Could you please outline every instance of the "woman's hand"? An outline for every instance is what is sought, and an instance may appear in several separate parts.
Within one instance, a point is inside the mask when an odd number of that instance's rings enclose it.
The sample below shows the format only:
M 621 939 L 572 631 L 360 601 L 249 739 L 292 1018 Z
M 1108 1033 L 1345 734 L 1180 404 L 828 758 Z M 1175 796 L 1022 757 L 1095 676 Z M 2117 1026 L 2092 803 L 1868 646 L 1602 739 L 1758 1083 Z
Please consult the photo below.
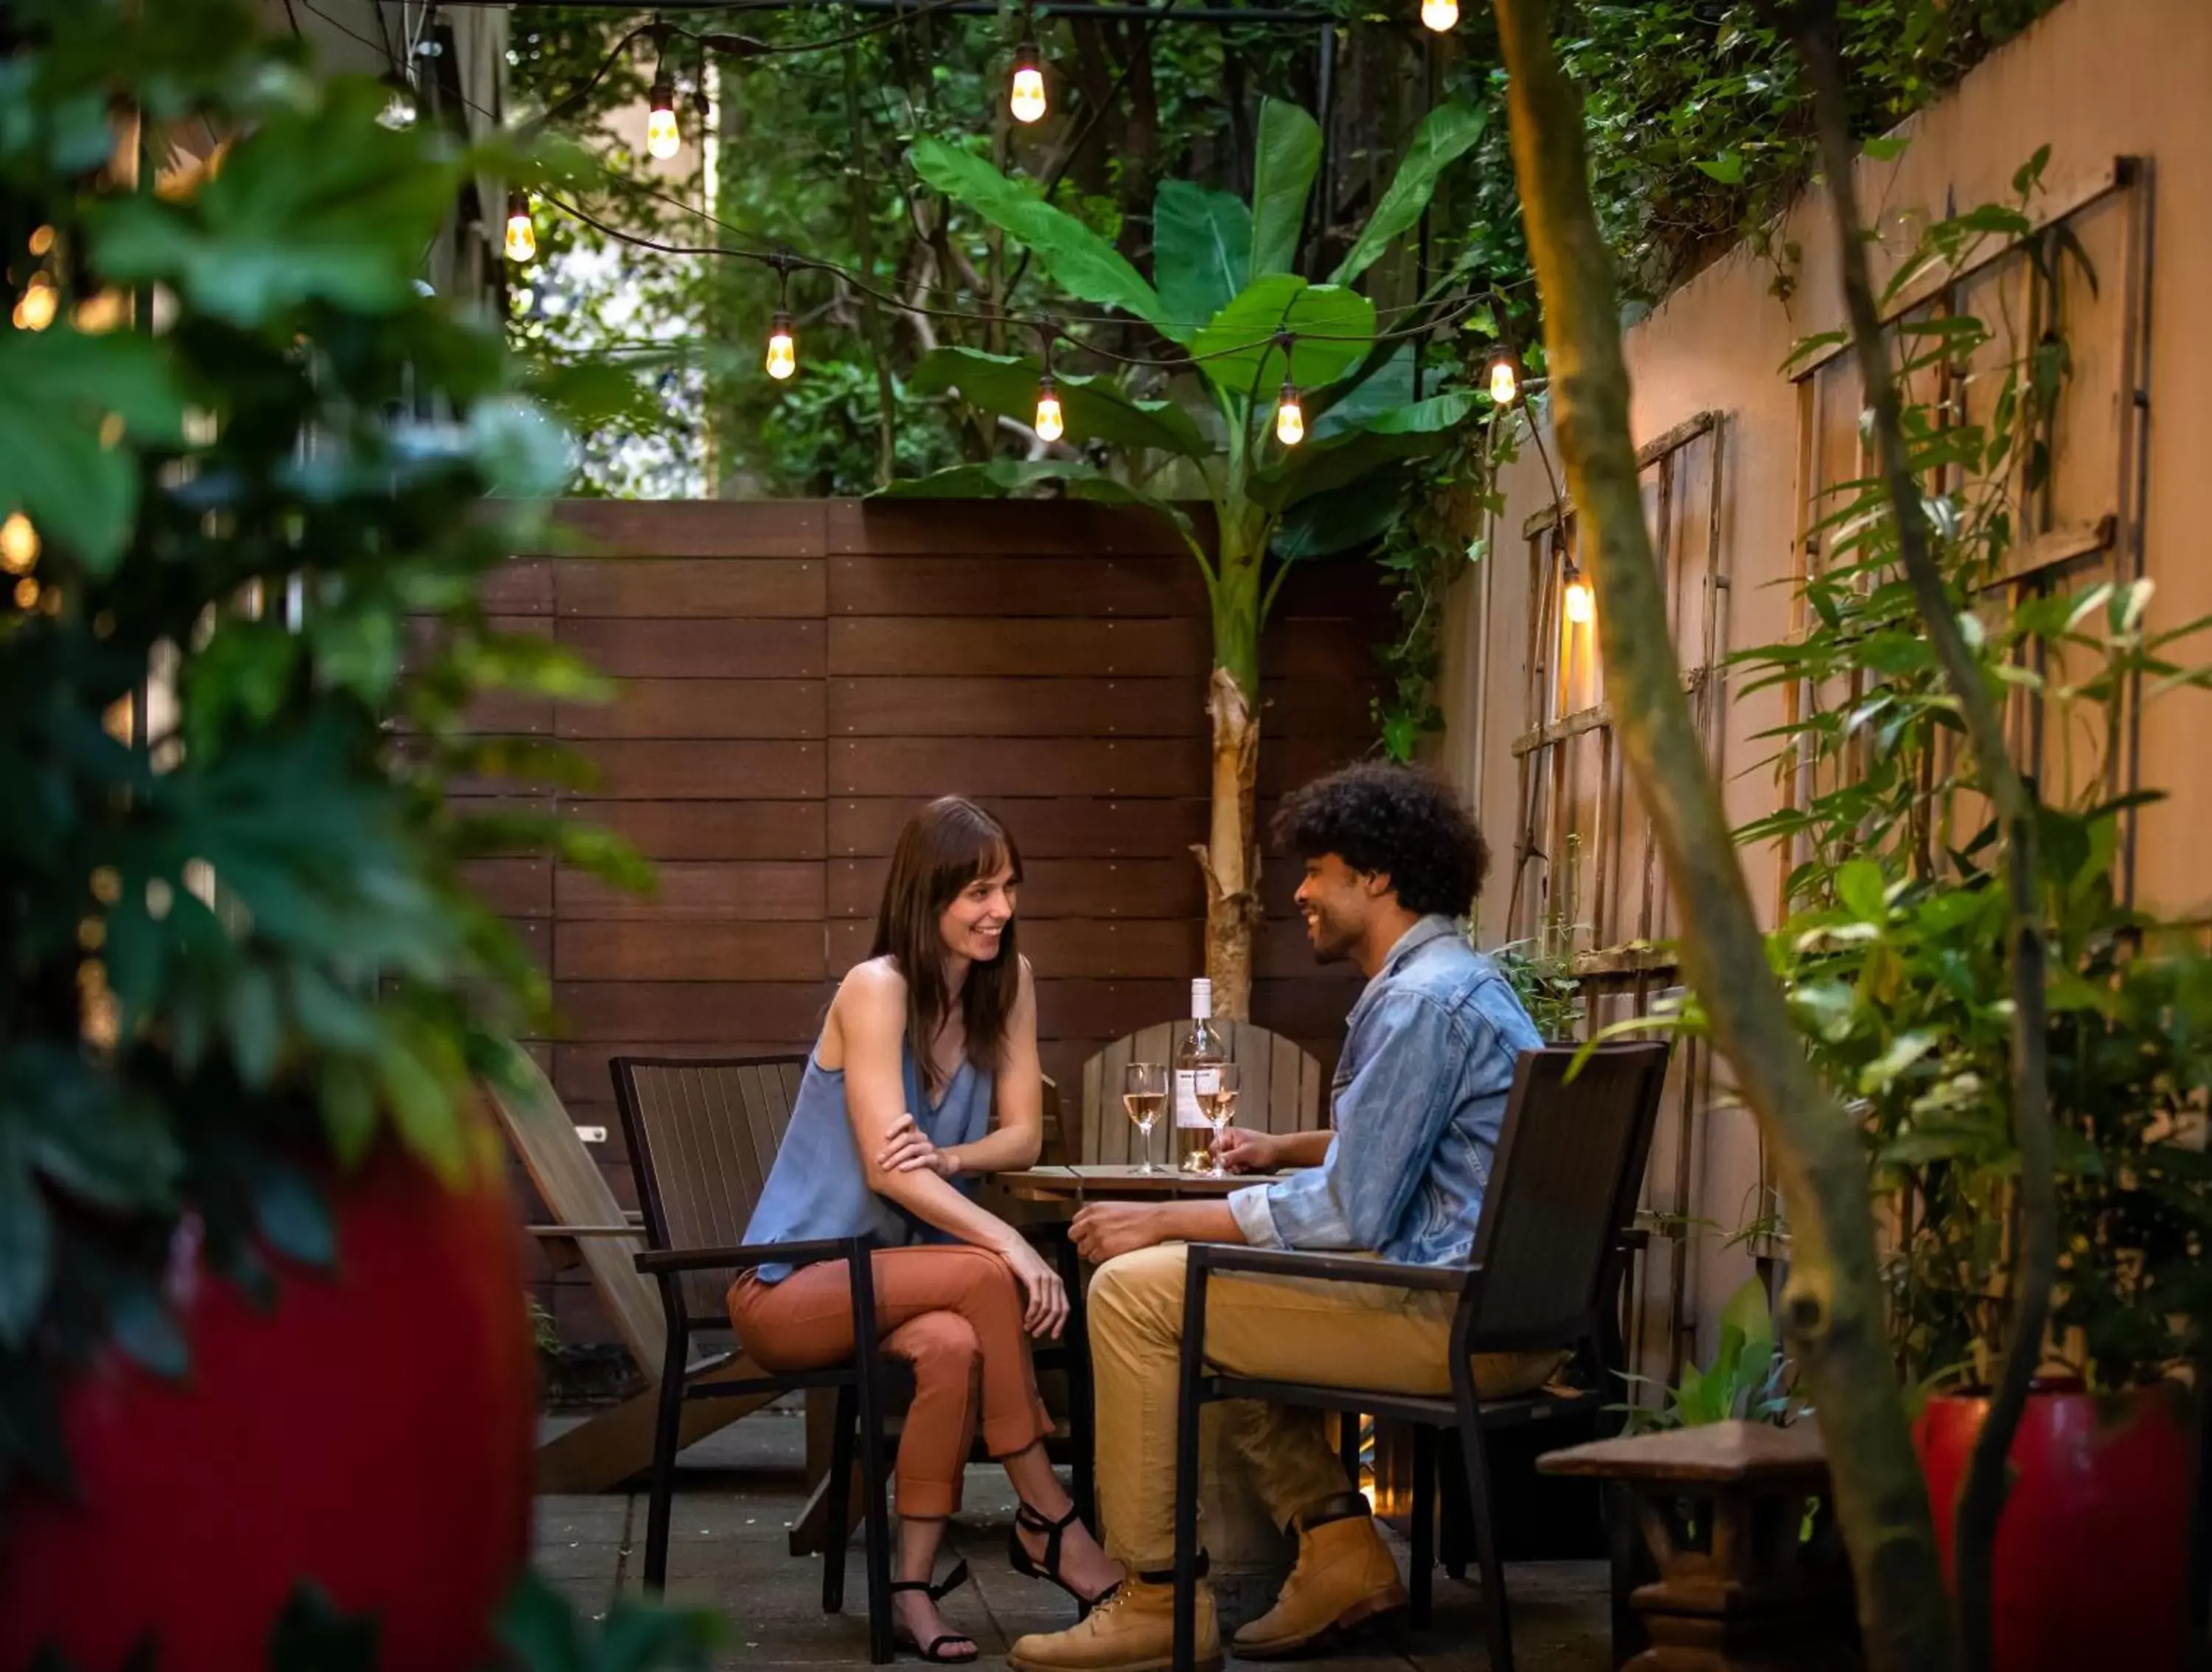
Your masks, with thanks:
M 930 1171 L 949 1180 L 960 1171 L 958 1158 L 953 1152 L 938 1148 L 909 1112 L 901 1116 L 890 1129 L 877 1161 L 882 1173 Z
M 1057 1270 L 1042 1258 L 1028 1242 L 1016 1235 L 1000 1251 L 1027 1298 L 1023 1326 L 1035 1339 L 1057 1339 L 1064 1328 L 1070 1307 L 1065 1286 Z
M 1244 1173 L 1273 1171 L 1282 1164 L 1285 1146 L 1280 1135 L 1231 1127 L 1223 1130 L 1217 1145 L 1217 1153 L 1223 1167 L 1230 1172 Z

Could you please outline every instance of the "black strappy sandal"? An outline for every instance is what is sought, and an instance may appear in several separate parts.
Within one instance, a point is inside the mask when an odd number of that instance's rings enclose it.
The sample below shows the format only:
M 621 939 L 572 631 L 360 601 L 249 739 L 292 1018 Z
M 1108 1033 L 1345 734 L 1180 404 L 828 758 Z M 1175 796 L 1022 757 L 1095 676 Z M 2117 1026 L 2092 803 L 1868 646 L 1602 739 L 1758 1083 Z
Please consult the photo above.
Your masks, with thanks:
M 948 1630 L 924 1646 L 910 1633 L 895 1629 L 894 1640 L 897 1646 L 913 1649 L 923 1662 L 944 1664 L 968 1664 L 980 1657 L 980 1647 L 968 1632 Z M 888 1588 L 891 1593 L 922 1592 L 933 1604 L 969 1582 L 971 1574 L 964 1560 L 939 1584 L 924 1580 L 892 1582 Z M 945 1644 L 963 1642 L 970 1645 L 967 1653 L 942 1653 Z
M 1085 1597 L 1060 1572 L 1060 1553 L 1066 1529 L 1077 1522 L 1079 1511 L 1073 1507 L 1058 1521 L 1050 1520 L 1023 1501 L 1018 1507 L 1014 1526 L 1008 1530 L 1008 1557 L 1011 1568 L 1024 1577 L 1046 1579 L 1060 1587 L 1078 1602 L 1083 1618 L 1119 1589 L 1118 1582 L 1093 1596 Z M 1019 1537 L 1023 1530 L 1046 1535 L 1047 1543 L 1042 1561 L 1031 1557 Z

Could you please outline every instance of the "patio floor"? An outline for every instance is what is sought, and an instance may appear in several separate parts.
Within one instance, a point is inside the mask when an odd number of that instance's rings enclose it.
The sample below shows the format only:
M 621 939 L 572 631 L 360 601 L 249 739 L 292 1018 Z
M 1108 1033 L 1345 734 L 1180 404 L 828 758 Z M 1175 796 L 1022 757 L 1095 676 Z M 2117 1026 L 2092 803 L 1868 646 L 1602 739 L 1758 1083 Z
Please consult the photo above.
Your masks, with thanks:
M 720 1607 L 733 1624 L 734 1643 L 718 1665 L 755 1672 L 867 1664 L 864 1583 L 857 1541 L 850 1559 L 848 1612 L 826 1618 L 819 1610 L 819 1563 L 786 1553 L 786 1530 L 801 1506 L 802 1420 L 795 1413 L 762 1412 L 690 1449 L 672 1518 L 669 1597 Z M 947 1601 L 949 1620 L 975 1636 L 987 1669 L 1002 1666 L 1010 1643 L 1025 1632 L 1055 1629 L 1073 1620 L 1073 1608 L 1055 1588 L 1015 1576 L 1006 1566 L 1003 1547 L 1014 1500 L 997 1468 L 976 1468 L 969 1475 L 966 1507 L 948 1540 L 970 1562 L 975 1583 Z M 540 1498 L 538 1507 L 538 1566 L 590 1614 L 600 1614 L 615 1596 L 639 1591 L 647 1500 L 643 1493 Z M 1509 1566 L 1517 1665 L 1524 1672 L 1609 1672 L 1605 1566 L 1598 1562 L 1544 1562 Z M 1310 1663 L 1352 1672 L 1474 1672 L 1486 1668 L 1479 1590 L 1437 1572 L 1434 1623 L 1407 1636 L 1401 1652 L 1384 1643 Z

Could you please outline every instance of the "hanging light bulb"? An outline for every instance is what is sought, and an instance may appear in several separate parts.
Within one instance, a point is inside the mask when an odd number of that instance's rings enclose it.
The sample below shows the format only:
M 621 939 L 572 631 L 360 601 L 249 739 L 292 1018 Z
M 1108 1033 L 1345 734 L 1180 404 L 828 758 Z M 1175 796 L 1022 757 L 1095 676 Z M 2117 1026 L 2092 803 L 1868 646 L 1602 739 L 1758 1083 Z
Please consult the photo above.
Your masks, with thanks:
M 766 371 L 771 378 L 779 381 L 789 379 L 796 371 L 796 356 L 792 316 L 787 312 L 780 310 L 774 314 L 764 362 Z
M 1305 421 L 1297 390 L 1287 377 L 1282 386 L 1277 408 L 1275 429 L 1278 441 L 1285 447 L 1295 447 L 1304 441 L 1305 434 Z
M 1563 607 L 1566 620 L 1575 626 L 1588 626 L 1595 618 L 1594 593 L 1589 583 L 1571 558 L 1565 559 Z
M 1041 378 L 1033 428 L 1040 439 L 1048 442 L 1058 441 L 1065 433 L 1064 417 L 1054 378 L 1048 370 Z
M 34 567 L 40 551 L 40 541 L 33 526 L 24 514 L 19 510 L 9 514 L 3 522 L 0 522 L 0 567 L 13 574 L 26 574 Z
M 1456 26 L 1460 15 L 1459 0 L 1423 0 L 1419 15 L 1425 27 L 1437 33 L 1449 33 Z
M 1025 125 L 1039 121 L 1048 112 L 1047 91 L 1039 52 L 1034 39 L 1025 35 L 1016 51 L 1009 105 L 1013 119 Z
M 520 264 L 526 264 L 535 259 L 537 253 L 537 240 L 526 193 L 518 190 L 511 192 L 508 198 L 503 252 L 508 260 Z
M 12 313 L 13 323 L 19 329 L 33 332 L 40 331 L 50 326 L 59 307 L 58 293 L 51 279 L 44 272 L 34 276 L 15 305 Z
M 1519 392 L 1519 374 L 1515 358 L 1510 350 L 1501 350 L 1491 362 L 1488 374 L 1488 392 L 1494 404 L 1500 407 L 1511 405 L 1517 398 Z
M 665 161 L 676 156 L 681 148 L 681 134 L 675 111 L 675 95 L 672 83 L 664 76 L 653 82 L 649 93 L 649 111 L 647 129 L 647 149 L 651 156 Z

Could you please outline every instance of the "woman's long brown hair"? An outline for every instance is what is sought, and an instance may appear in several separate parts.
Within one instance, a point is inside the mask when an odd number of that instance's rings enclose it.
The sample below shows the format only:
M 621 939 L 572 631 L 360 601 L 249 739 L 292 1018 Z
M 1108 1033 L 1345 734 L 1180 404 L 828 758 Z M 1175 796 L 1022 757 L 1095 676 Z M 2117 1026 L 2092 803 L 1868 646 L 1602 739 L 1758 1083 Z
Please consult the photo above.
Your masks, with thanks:
M 932 1046 L 951 1007 L 944 973 L 945 945 L 939 923 L 945 911 L 969 884 L 1011 866 L 1013 883 L 1020 882 L 1021 861 L 1012 837 L 997 818 L 969 800 L 948 796 L 933 801 L 908 818 L 897 840 L 880 906 L 872 957 L 890 957 L 908 984 L 907 1035 L 927 1091 L 933 1097 L 943 1088 Z M 1018 992 L 1020 967 L 1014 917 L 1008 917 L 995 958 L 971 965 L 960 995 L 967 1058 L 979 1068 L 995 1071 Z

